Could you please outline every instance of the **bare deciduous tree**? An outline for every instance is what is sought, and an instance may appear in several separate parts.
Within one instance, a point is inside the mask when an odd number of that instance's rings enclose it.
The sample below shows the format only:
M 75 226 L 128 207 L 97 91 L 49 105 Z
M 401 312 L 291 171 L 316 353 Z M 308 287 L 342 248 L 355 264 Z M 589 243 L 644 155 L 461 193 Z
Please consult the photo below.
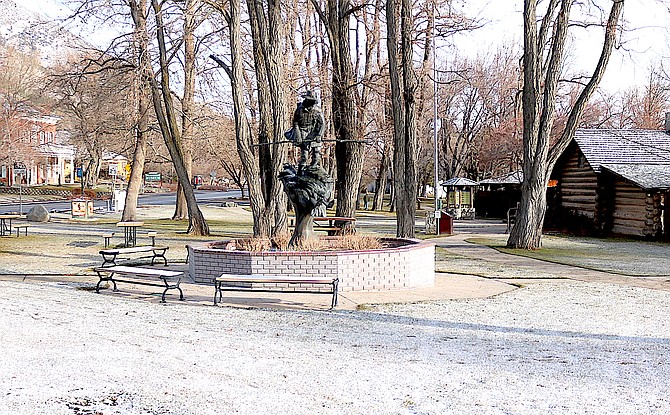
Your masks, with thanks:
M 552 137 L 554 123 L 556 116 L 556 95 L 563 62 L 571 12 L 575 0 L 551 0 L 547 5 L 547 9 L 538 29 L 537 0 L 524 0 L 524 51 L 523 62 L 524 80 L 522 96 L 523 110 L 523 166 L 524 180 L 522 186 L 522 198 L 517 218 L 507 243 L 509 247 L 525 249 L 538 249 L 541 245 L 542 230 L 547 206 L 546 189 L 550 173 L 559 157 L 569 144 L 573 136 L 588 102 L 601 80 L 613 48 L 624 0 L 612 0 L 609 15 L 604 28 L 604 43 L 595 69 L 572 107 L 566 120 L 565 127 L 557 140 Z
M 150 0 L 156 21 L 156 39 L 159 50 L 159 77 L 154 71 L 152 67 L 148 65 L 143 69 L 151 90 L 154 107 L 163 138 L 171 156 L 180 183 L 184 191 L 189 217 L 189 225 L 186 233 L 194 235 L 209 235 L 209 227 L 197 204 L 193 188 L 190 183 L 190 178 L 184 160 L 183 150 L 181 146 L 181 130 L 177 118 L 177 112 L 174 102 L 173 94 L 170 85 L 170 77 L 169 58 L 165 34 L 165 27 L 163 21 L 163 12 L 162 3 L 158 0 Z
M 30 163 L 36 155 L 33 146 L 30 141 L 30 137 L 21 137 L 21 133 L 26 131 L 30 125 L 29 117 L 42 100 L 41 90 L 44 83 L 45 74 L 37 56 L 22 53 L 11 48 L 3 49 L 0 53 L 0 149 L 0 163 L 12 164 L 16 162 Z
M 411 2 L 407 0 L 401 0 L 399 5 L 397 0 L 386 0 L 387 42 L 391 91 L 391 101 L 394 125 L 394 151 L 393 164 L 397 227 L 397 237 L 415 237 L 414 225 L 416 210 L 417 182 L 416 163 L 417 154 L 416 125 L 416 96 L 417 82 L 412 60 L 413 48 L 412 40 L 413 20 Z M 399 26 L 396 18 L 399 14 L 400 20 Z M 400 37 L 398 37 L 398 27 L 400 27 Z M 398 15 L 398 5 L 401 11 Z

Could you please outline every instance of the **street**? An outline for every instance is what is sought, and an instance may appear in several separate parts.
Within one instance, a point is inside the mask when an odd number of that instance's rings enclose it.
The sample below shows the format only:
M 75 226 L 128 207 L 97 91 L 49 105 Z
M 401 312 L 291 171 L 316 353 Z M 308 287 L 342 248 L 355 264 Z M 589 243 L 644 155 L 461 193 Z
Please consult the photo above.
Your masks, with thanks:
M 71 202 L 66 200 L 44 201 L 33 202 L 35 201 L 24 202 L 20 204 L 16 200 L 6 203 L 0 203 L 0 212 L 21 212 L 26 213 L 34 205 L 41 204 L 50 212 L 67 212 L 71 210 Z M 239 190 L 235 190 L 225 191 L 195 190 L 195 194 L 199 204 L 205 204 L 222 203 L 240 197 L 241 193 Z M 175 201 L 175 192 L 168 193 L 146 193 L 139 196 L 138 205 L 156 206 L 161 205 L 174 205 Z M 94 208 L 97 210 L 107 210 L 109 202 L 108 200 L 94 200 Z

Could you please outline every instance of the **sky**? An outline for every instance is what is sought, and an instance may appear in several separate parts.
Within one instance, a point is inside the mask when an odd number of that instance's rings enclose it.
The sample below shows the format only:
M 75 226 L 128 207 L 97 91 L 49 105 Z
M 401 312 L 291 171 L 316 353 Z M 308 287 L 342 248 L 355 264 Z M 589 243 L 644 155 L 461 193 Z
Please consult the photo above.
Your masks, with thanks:
M 613 52 L 602 82 L 601 87 L 613 92 L 634 85 L 644 85 L 648 77 L 650 67 L 659 63 L 670 55 L 667 45 L 669 37 L 670 13 L 662 0 L 625 0 L 623 15 L 625 29 L 622 35 L 623 47 Z M 459 50 L 466 51 L 471 55 L 495 50 L 497 45 L 513 42 L 521 43 L 523 31 L 523 0 L 455 0 L 467 9 L 469 14 L 478 16 L 484 21 L 488 22 L 483 28 L 471 34 L 459 36 L 455 41 Z M 575 31 L 572 46 L 569 50 L 572 54 L 570 58 L 572 65 L 590 73 L 595 67 L 603 42 L 602 29 L 594 28 L 589 31 L 582 29 Z M 605 18 L 609 12 L 609 2 L 599 1 L 607 7 Z
M 666 0 L 668 6 L 663 6 L 663 0 L 626 0 L 623 16 L 627 30 L 622 34 L 623 47 L 614 51 L 601 86 L 612 92 L 635 85 L 640 86 L 645 84 L 651 67 L 660 63 L 663 58 L 670 56 L 670 49 L 665 45 L 669 43 L 670 13 L 670 1 Z M 457 36 L 454 40 L 458 51 L 469 56 L 486 53 L 494 50 L 503 43 L 521 42 L 523 0 L 452 0 L 457 7 L 466 9 L 470 15 L 475 15 L 487 23 L 484 27 L 470 34 Z M 581 30 L 577 34 L 570 49 L 573 54 L 570 58 L 574 66 L 588 72 L 593 71 L 602 43 L 602 34 L 596 28 L 589 31 Z M 25 7 L 55 17 L 61 17 L 67 14 L 67 8 L 61 5 L 59 0 L 18 0 Z M 448 52 L 438 50 L 438 55 Z

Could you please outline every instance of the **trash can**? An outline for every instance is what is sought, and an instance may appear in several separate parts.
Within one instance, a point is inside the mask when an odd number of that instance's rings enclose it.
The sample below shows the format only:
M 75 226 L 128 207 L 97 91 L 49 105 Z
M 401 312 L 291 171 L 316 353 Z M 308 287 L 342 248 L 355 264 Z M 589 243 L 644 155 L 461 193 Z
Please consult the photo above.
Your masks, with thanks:
M 71 214 L 72 218 L 92 218 L 94 214 L 94 208 L 93 201 L 87 200 L 83 200 L 80 199 L 76 200 L 71 200 Z
M 440 214 L 437 219 L 436 217 L 438 230 L 438 234 L 453 234 L 453 218 L 446 210 L 438 211 Z

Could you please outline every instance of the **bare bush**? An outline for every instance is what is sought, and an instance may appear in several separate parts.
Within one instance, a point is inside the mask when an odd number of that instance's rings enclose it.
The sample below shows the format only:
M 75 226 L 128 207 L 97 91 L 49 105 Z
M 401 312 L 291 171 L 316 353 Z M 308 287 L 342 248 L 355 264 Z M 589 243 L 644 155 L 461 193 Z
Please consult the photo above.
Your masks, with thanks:
M 236 250 L 241 250 L 253 252 L 258 252 L 274 250 L 289 251 L 289 250 L 300 251 L 323 251 L 346 250 L 361 250 L 380 249 L 384 246 L 379 238 L 370 236 L 354 235 L 349 235 L 338 237 L 314 238 L 306 240 L 301 246 L 292 249 L 287 246 L 290 239 L 290 234 L 286 233 L 281 233 L 271 239 L 263 238 L 248 238 L 235 240 L 234 246 Z

